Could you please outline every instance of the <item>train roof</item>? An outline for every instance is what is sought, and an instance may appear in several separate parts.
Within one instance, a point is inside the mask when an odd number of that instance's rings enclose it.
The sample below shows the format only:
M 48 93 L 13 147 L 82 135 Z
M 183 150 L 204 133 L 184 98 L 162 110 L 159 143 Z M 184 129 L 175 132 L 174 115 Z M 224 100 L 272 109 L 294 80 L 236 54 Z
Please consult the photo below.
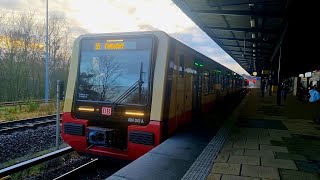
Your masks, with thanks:
M 213 61 L 223 68 L 224 68 L 237 74 L 241 76 L 243 76 L 239 74 L 225 66 L 211 58 L 199 52 L 193 48 L 189 46 L 165 32 L 160 30 L 155 30 L 153 31 L 141 31 L 123 32 L 105 33 L 90 33 L 84 34 L 79 36 L 76 40 L 79 40 L 83 38 L 91 37 L 104 36 L 113 36 L 124 35 L 128 36 L 143 35 L 154 35 L 161 34 L 167 36 L 186 47 L 193 50 L 196 55 L 202 57 L 200 58 L 204 58 L 209 59 Z

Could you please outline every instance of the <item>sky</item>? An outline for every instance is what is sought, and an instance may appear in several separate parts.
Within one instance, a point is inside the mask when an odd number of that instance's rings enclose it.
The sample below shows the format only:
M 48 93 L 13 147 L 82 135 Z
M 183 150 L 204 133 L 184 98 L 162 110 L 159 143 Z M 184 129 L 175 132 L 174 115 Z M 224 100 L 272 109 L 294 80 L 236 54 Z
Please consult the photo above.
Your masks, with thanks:
M 66 17 L 71 27 L 71 29 L 75 34 L 96 33 L 122 32 L 135 31 L 161 30 L 185 44 L 219 63 L 240 74 L 249 74 L 211 39 L 170 0 L 49 0 L 49 13 L 57 14 Z M 21 11 L 30 10 L 35 12 L 38 17 L 45 17 L 45 0 L 0 0 L 0 9 L 10 11 Z

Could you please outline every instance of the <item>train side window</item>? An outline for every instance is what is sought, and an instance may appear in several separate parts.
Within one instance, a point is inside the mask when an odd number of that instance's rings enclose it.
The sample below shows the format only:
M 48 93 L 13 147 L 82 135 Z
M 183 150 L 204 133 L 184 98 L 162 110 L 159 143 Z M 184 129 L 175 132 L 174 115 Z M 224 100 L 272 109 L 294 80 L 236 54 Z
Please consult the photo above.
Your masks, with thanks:
M 226 79 L 226 88 L 229 89 L 230 87 L 230 74 L 227 74 Z
M 184 76 L 185 67 L 184 60 L 184 55 L 180 55 L 179 58 L 179 77 L 183 78 Z
M 211 83 L 210 85 L 211 93 L 215 93 L 215 87 L 214 87 L 216 83 L 216 74 L 215 73 L 211 73 L 210 75 L 211 81 L 210 79 Z
M 209 74 L 209 73 L 205 71 L 204 74 L 203 90 L 203 94 L 206 95 L 208 95 L 210 90 Z
M 221 75 L 221 89 L 223 92 L 225 87 L 223 86 L 225 86 L 224 75 Z
M 220 84 L 221 80 L 220 78 L 221 78 L 220 74 L 216 74 L 215 78 L 216 78 L 215 82 L 216 84 Z

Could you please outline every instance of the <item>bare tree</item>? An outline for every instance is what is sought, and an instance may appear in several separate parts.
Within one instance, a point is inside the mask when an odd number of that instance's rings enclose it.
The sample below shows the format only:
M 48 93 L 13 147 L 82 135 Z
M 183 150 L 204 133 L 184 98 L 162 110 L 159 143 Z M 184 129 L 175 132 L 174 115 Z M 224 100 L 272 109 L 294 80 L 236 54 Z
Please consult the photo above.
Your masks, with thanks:
M 38 99 L 42 99 L 44 95 L 45 59 L 44 55 L 45 53 L 44 48 L 45 30 L 43 20 L 35 18 L 34 12 L 30 11 L 25 11 L 21 13 L 12 12 L 6 14 L 0 11 L 0 86 L 0 93 L 1 91 L 0 101 L 10 101 L 34 98 Z M 64 18 L 58 17 L 51 17 L 50 44 L 50 78 L 50 84 L 54 84 L 55 79 L 66 80 L 70 57 L 72 39 L 69 38 L 69 30 Z
M 68 67 L 71 55 L 71 46 L 72 48 L 71 42 L 70 35 L 69 37 L 70 31 L 66 19 L 62 16 L 57 15 L 53 14 L 49 19 L 49 45 L 50 67 L 50 95 L 53 96 L 55 95 L 55 88 L 54 83 L 55 85 L 56 80 L 67 79 L 67 71 L 66 67 Z

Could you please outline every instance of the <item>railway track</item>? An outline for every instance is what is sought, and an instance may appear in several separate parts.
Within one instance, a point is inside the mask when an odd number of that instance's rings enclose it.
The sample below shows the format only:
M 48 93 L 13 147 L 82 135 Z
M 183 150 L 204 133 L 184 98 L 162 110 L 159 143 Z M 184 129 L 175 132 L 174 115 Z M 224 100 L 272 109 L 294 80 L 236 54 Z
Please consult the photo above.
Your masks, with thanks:
M 73 151 L 71 147 L 68 147 L 61 149 L 44 155 L 31 159 L 9 167 L 2 169 L 0 169 L 0 179 L 2 179 L 2 178 L 21 171 L 36 165 L 53 159 L 71 152 Z
M 119 160 L 105 159 L 91 159 L 90 161 L 66 173 L 55 178 L 54 180 L 59 180 L 80 179 L 88 179 L 103 180 L 107 178 L 125 166 L 130 162 L 128 161 Z
M 94 171 L 94 170 L 98 163 L 98 159 L 96 158 L 97 159 L 93 159 L 87 163 L 72 170 L 54 179 L 54 180 L 71 179 L 75 178 L 75 177 L 80 175 L 81 174 L 86 174 L 91 172 Z
M 70 164 L 60 164 L 54 167 L 49 167 L 41 172 L 40 174 L 30 175 L 37 179 L 53 179 L 57 180 L 68 179 L 94 179 L 98 180 L 107 178 L 129 163 L 125 161 L 103 160 L 94 159 L 88 160 L 79 158 L 75 161 L 65 161 Z M 71 147 L 67 147 L 38 157 L 37 157 L 3 169 L 0 169 L 0 179 L 10 179 L 12 175 L 17 173 L 22 172 L 27 169 L 45 162 L 51 162 L 55 163 L 55 158 L 63 157 L 65 155 L 69 153 L 74 152 Z
M 56 115 L 54 114 L 55 115 L 42 116 L 34 118 L 25 119 L 21 120 L 10 121 L 2 122 L 0 124 L 0 133 L 7 133 L 18 130 L 22 130 L 35 127 L 51 124 L 54 124 L 56 121 Z

